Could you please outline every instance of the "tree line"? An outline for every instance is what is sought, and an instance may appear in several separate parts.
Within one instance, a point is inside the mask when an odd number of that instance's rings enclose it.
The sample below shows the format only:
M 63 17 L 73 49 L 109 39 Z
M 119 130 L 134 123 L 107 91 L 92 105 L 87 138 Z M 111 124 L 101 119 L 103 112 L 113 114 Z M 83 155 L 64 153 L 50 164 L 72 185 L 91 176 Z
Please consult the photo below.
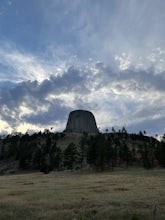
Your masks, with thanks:
M 76 169 L 90 168 L 98 171 L 102 171 L 106 169 L 114 170 L 114 167 L 127 166 L 142 166 L 149 169 L 158 166 L 165 167 L 165 134 L 160 142 L 156 138 L 145 136 L 143 131 L 138 134 L 128 134 L 125 128 L 117 132 L 113 128 L 111 133 L 101 133 L 94 135 L 90 135 L 84 132 L 78 144 L 71 142 L 65 147 L 58 146 L 58 140 L 63 139 L 66 133 L 54 133 L 47 130 L 43 132 L 35 133 L 33 135 L 16 133 L 14 134 L 8 135 L 4 138 L 0 138 L 0 162 L 9 161 L 17 161 L 19 168 L 24 170 L 29 169 L 35 169 L 45 173 L 54 170 L 63 170 L 67 169 L 71 170 Z

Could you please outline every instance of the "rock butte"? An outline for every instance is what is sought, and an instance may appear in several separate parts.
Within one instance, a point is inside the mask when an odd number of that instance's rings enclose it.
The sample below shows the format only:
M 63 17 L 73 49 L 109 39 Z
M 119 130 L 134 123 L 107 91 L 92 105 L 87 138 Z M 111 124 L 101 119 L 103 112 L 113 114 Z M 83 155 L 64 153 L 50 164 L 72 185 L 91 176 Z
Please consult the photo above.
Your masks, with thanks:
M 96 123 L 94 115 L 89 111 L 81 110 L 77 110 L 70 112 L 66 127 L 65 131 L 63 132 L 84 133 L 82 132 L 93 133 L 98 133 L 98 129 Z

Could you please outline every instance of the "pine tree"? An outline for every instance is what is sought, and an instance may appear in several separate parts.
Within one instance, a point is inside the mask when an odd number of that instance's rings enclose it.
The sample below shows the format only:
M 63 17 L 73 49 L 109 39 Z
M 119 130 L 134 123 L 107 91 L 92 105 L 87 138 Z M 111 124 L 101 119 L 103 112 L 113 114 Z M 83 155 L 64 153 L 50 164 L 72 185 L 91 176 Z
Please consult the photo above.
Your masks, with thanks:
M 64 151 L 64 166 L 68 169 L 74 170 L 72 169 L 75 167 L 77 160 L 77 156 L 78 154 L 76 146 L 74 143 L 70 143 Z

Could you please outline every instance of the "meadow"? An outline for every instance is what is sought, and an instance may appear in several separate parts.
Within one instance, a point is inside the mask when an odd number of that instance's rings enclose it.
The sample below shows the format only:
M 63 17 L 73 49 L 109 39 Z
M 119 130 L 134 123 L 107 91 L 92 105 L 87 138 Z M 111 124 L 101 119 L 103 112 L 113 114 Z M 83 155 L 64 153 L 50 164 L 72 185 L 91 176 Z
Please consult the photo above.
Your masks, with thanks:
M 0 220 L 35 220 L 37 219 L 44 220 L 99 220 L 165 220 L 165 170 L 163 169 L 146 170 L 141 168 L 131 168 L 126 170 L 118 170 L 100 173 L 87 173 L 65 171 L 59 172 L 52 172 L 48 174 L 39 173 L 39 172 L 17 174 L 0 176 Z

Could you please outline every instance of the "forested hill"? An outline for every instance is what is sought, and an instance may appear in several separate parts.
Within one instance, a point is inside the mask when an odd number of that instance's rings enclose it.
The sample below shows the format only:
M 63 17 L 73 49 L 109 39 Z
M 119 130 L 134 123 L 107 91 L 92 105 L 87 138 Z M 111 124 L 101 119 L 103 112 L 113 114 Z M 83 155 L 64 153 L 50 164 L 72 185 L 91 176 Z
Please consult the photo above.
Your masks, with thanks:
M 53 133 L 46 129 L 44 132 L 35 133 L 31 135 L 27 134 L 21 134 L 17 133 L 9 135 L 0 138 L 0 174 L 9 173 L 13 173 L 22 170 L 39 170 L 46 173 L 53 170 L 63 170 L 67 169 L 71 170 L 76 169 L 86 169 L 91 168 L 95 170 L 102 171 L 106 169 L 114 170 L 114 167 L 142 166 L 149 169 L 158 166 L 165 167 L 165 134 L 160 142 L 156 138 L 146 136 L 142 132 L 138 134 L 128 134 L 125 130 L 117 132 L 113 131 L 112 133 L 102 133 L 90 135 L 86 133 L 81 134 L 71 133 Z

